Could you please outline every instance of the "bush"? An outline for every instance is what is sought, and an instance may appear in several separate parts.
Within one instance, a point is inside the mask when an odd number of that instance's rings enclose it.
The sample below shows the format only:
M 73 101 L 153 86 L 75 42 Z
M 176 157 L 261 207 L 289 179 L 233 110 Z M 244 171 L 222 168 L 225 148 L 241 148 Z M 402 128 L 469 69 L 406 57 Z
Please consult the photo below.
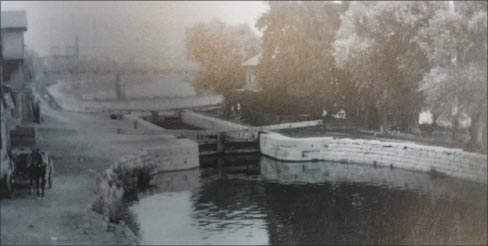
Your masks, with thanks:
M 139 225 L 136 219 L 136 215 L 129 209 L 129 203 L 138 199 L 138 193 L 150 188 L 151 179 L 155 175 L 157 167 L 148 154 L 145 152 L 134 156 L 130 156 L 120 160 L 107 170 L 98 180 L 97 198 L 93 203 L 91 207 L 93 211 L 108 216 L 110 222 L 117 223 L 124 222 L 132 232 L 138 235 Z
M 103 197 L 100 196 L 92 203 L 91 208 L 91 209 L 97 213 L 102 214 L 104 214 L 105 203 Z
M 155 172 L 155 166 L 151 165 L 146 166 L 117 166 L 113 171 L 118 180 L 118 182 L 124 190 L 124 199 L 129 201 L 133 200 L 137 200 L 137 194 L 144 191 L 150 187 L 150 182 Z
M 110 207 L 109 213 L 108 218 L 109 216 L 109 222 L 115 223 L 119 223 L 124 222 L 128 227 L 135 235 L 139 235 L 139 230 L 140 226 L 138 222 L 137 221 L 136 215 L 128 208 L 127 204 L 123 201 L 115 201 Z

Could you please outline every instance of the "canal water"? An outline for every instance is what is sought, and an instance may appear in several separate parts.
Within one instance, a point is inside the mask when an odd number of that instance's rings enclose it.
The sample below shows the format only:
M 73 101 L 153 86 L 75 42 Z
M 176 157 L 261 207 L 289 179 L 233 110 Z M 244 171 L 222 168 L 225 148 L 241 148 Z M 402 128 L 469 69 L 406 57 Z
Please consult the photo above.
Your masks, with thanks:
M 202 159 L 205 165 L 198 169 L 160 174 L 155 180 L 156 188 L 144 196 L 130 208 L 137 214 L 142 244 L 223 244 L 227 245 L 246 244 L 425 244 L 487 244 L 487 186 L 446 177 L 436 174 L 418 173 L 398 169 L 376 168 L 366 165 L 357 165 L 326 162 L 305 162 L 301 163 L 281 162 L 263 157 L 238 159 L 233 158 L 219 161 Z

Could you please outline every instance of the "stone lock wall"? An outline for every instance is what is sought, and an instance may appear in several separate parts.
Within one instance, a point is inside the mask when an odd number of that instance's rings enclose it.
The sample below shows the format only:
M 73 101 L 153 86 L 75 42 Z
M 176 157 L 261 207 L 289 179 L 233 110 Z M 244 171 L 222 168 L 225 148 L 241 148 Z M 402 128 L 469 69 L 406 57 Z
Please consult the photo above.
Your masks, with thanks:
M 193 126 L 208 130 L 232 130 L 245 129 L 249 127 L 243 125 L 225 120 L 190 111 L 191 110 L 186 110 L 181 113 L 181 118 L 183 123 Z
M 193 141 L 187 140 L 188 143 L 171 146 L 159 146 L 146 149 L 130 155 L 123 156 L 117 161 L 98 178 L 97 185 L 97 200 L 99 212 L 105 215 L 108 215 L 112 206 L 117 202 L 121 202 L 125 192 L 122 186 L 122 182 L 137 182 L 137 176 L 131 177 L 123 177 L 126 179 L 134 179 L 131 181 L 126 180 L 124 181 L 113 171 L 117 169 L 123 169 L 129 171 L 139 168 L 150 167 L 154 167 L 154 174 L 158 172 L 191 169 L 199 166 L 198 146 Z
M 387 142 L 376 140 L 352 139 L 340 139 L 331 137 L 309 138 L 291 138 L 277 133 L 267 132 L 260 134 L 260 150 L 262 154 L 279 160 L 288 161 L 306 161 L 323 160 L 343 162 L 360 163 L 382 166 L 388 166 L 410 170 L 428 172 L 434 170 L 446 175 L 478 182 L 487 183 L 487 156 L 480 154 L 468 152 L 459 149 L 455 149 L 433 146 L 429 146 L 411 143 Z
M 198 144 L 192 140 L 186 139 L 179 139 L 178 144 L 174 145 L 164 145 L 149 147 L 143 149 L 148 152 L 151 157 L 157 163 L 157 167 L 158 171 L 169 171 L 184 170 L 199 167 L 199 153 Z
M 133 99 L 129 100 L 84 100 L 76 96 L 69 93 L 70 87 L 74 87 L 73 83 L 58 83 L 48 87 L 48 91 L 52 94 L 56 101 L 62 108 L 63 110 L 77 112 L 102 112 L 125 111 L 158 111 L 179 109 L 204 106 L 217 105 L 221 104 L 223 100 L 222 95 L 206 96 L 192 96 L 176 98 Z
M 145 149 L 134 154 L 123 156 L 108 169 L 103 173 L 99 180 L 98 187 L 98 191 L 105 203 L 111 203 L 120 200 L 124 193 L 117 177 L 113 170 L 117 168 L 132 169 L 149 166 L 154 166 L 156 172 L 183 170 L 199 167 L 199 162 L 198 145 L 191 140 L 181 139 L 178 145 L 162 146 L 157 146 Z

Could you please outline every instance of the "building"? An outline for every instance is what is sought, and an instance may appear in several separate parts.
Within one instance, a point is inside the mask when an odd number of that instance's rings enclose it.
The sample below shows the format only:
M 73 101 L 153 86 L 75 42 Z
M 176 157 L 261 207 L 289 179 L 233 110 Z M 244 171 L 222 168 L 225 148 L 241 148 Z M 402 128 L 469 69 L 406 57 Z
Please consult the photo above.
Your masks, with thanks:
M 15 105 L 12 98 L 11 93 L 5 91 L 1 98 L 1 112 L 0 110 L 1 118 L 1 122 L 0 131 L 1 135 L 0 142 L 0 148 L 2 151 L 10 149 L 10 131 L 14 130 L 19 123 L 15 116 Z
M 260 56 L 261 58 L 261 53 L 258 54 L 252 57 L 243 63 L 242 65 L 245 69 L 245 76 L 246 74 L 245 82 L 246 82 L 242 89 L 243 90 L 257 92 L 262 90 L 262 88 L 256 78 L 256 68 L 259 62 Z
M 25 79 L 24 62 L 24 33 L 27 29 L 27 24 L 26 13 L 23 11 L 1 11 L 1 36 L 3 60 L 2 59 L 3 72 L 2 76 L 3 81 L 1 85 L 11 88 L 16 106 L 16 116 L 23 122 L 33 122 L 33 101 L 32 86 L 30 82 Z
M 1 118 L 2 126 L 1 143 L 2 151 L 6 149 L 18 147 L 12 143 L 26 143 L 23 147 L 27 147 L 35 143 L 35 126 L 32 124 L 34 120 L 34 111 L 35 103 L 33 93 L 32 84 L 30 80 L 26 79 L 24 65 L 24 55 L 25 51 L 24 32 L 27 31 L 27 19 L 25 11 L 1 11 L 1 35 L 0 42 L 2 58 L 1 62 L 1 95 L 2 105 Z M 22 139 L 17 139 L 17 136 L 22 136 Z

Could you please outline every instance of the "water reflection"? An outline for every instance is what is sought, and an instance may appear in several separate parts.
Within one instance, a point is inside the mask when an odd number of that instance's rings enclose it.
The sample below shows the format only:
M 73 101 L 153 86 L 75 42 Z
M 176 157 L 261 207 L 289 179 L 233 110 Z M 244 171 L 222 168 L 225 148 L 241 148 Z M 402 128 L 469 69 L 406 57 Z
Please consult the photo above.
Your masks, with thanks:
M 434 175 L 423 172 L 415 172 L 396 168 L 382 167 L 373 167 L 368 164 L 363 165 L 359 164 L 345 164 L 330 162 L 282 162 L 272 159 L 263 157 L 260 161 L 260 172 L 263 178 L 269 181 L 275 181 L 284 184 L 321 184 L 328 183 L 334 187 L 343 183 L 349 183 L 360 184 L 370 186 L 377 186 L 389 189 L 404 190 L 421 193 L 436 199 L 460 199 L 466 202 L 478 202 L 480 196 L 486 196 L 486 189 L 479 189 L 483 186 L 472 182 L 468 182 L 460 179 L 455 179 L 445 176 Z
M 136 211 L 141 227 L 142 244 L 178 244 L 182 245 L 197 244 L 208 244 L 231 245 L 242 244 L 246 245 L 253 244 L 268 244 L 268 238 L 264 213 L 257 204 L 253 204 L 252 194 L 255 191 L 246 184 L 233 184 L 227 187 L 224 180 L 216 179 L 211 177 L 223 177 L 222 168 L 219 176 L 219 169 L 215 169 L 215 176 L 212 168 L 202 171 L 198 169 L 186 171 L 159 174 L 155 182 L 158 187 L 155 193 L 143 199 L 131 208 Z M 255 194 L 263 194 L 262 190 Z
M 305 163 L 292 163 L 280 162 L 262 157 L 259 161 L 246 159 L 244 163 L 234 160 L 225 160 L 201 169 L 164 174 L 158 177 L 158 192 L 143 199 L 133 207 L 140 219 L 143 244 L 416 244 L 486 244 L 487 236 L 486 186 L 444 177 L 433 177 L 426 174 L 386 168 L 373 168 L 369 166 L 338 164 L 325 162 Z
M 200 231 L 205 235 L 205 239 L 212 239 L 208 242 L 212 244 L 264 244 L 268 244 L 268 238 L 266 220 L 266 213 L 261 203 L 262 197 L 264 190 L 262 186 L 256 182 L 229 178 L 203 184 L 201 188 L 193 195 L 194 209 L 193 218 Z

